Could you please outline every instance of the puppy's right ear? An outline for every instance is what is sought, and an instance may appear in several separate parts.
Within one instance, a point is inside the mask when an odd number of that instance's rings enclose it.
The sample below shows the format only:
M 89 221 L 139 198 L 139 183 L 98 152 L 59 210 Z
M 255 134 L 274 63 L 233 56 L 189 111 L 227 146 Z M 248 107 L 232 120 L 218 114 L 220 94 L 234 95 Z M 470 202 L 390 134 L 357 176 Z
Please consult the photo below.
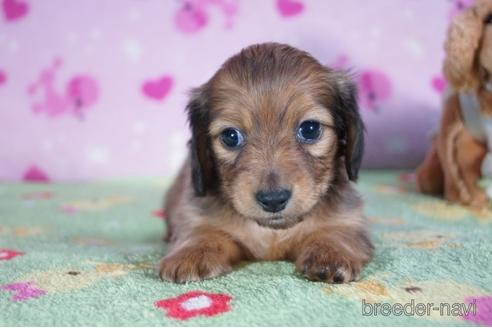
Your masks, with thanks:
M 190 142 L 191 159 L 192 181 L 195 195 L 201 197 L 206 195 L 208 189 L 211 189 L 216 179 L 214 160 L 211 151 L 211 146 L 210 137 L 208 131 L 210 121 L 208 103 L 207 87 L 203 86 L 193 90 L 191 94 L 191 98 L 186 108 L 187 113 L 192 135 Z
M 482 19 L 478 15 L 475 8 L 472 7 L 465 10 L 455 17 L 448 29 L 447 33 L 447 37 L 444 48 L 446 53 L 446 57 L 443 66 L 443 71 L 444 75 L 450 84 L 457 90 L 467 90 L 475 87 L 474 84 L 478 81 L 477 76 L 477 70 L 475 66 L 477 53 L 480 45 L 482 35 L 483 25 Z

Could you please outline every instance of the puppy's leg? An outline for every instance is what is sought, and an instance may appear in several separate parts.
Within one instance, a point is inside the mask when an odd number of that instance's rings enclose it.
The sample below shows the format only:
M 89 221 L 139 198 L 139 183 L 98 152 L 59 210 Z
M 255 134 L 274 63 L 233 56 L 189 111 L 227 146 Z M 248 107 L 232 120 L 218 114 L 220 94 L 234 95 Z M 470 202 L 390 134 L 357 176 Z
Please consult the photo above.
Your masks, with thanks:
M 417 186 L 420 192 L 434 195 L 438 195 L 443 193 L 444 185 L 444 175 L 439 157 L 436 148 L 435 141 L 433 141 L 431 147 L 428 152 L 422 164 L 417 168 L 416 172 L 417 182 Z
M 475 202 L 473 192 L 469 187 L 469 182 L 466 181 L 465 175 L 469 175 L 467 171 L 474 169 L 469 165 L 463 165 L 463 162 L 469 163 L 471 159 L 463 159 L 462 155 L 467 153 L 468 149 L 461 149 L 464 140 L 465 146 L 469 140 L 467 136 L 468 134 L 462 120 L 460 112 L 460 104 L 458 96 L 456 94 L 448 98 L 446 102 L 441 120 L 440 131 L 436 140 L 436 148 L 441 161 L 444 174 L 444 198 L 451 202 L 457 202 L 467 205 Z M 471 161 L 475 161 L 474 157 Z
M 169 254 L 162 258 L 158 266 L 158 273 L 161 279 L 173 282 L 181 283 L 189 281 L 196 281 L 215 277 L 231 271 L 233 265 L 241 259 L 241 250 L 238 244 L 232 240 L 232 238 L 222 231 L 210 228 L 199 228 L 193 230 L 183 241 L 179 240 L 175 243 L 176 247 L 172 248 Z
M 447 169 L 445 171 L 445 187 L 444 196 L 449 201 L 477 207 L 480 207 L 486 204 L 487 200 L 485 193 L 477 184 L 481 176 L 481 164 L 486 152 L 486 148 L 478 142 L 463 128 L 456 127 L 453 139 L 452 145 L 447 148 L 443 148 L 442 156 L 448 159 Z
M 471 196 L 467 187 L 463 179 L 461 163 L 457 160 L 458 146 L 458 141 L 465 132 L 464 126 L 458 122 L 446 127 L 438 137 L 438 153 L 443 167 L 444 177 L 444 197 L 447 201 L 465 204 L 469 203 L 471 199 Z
M 487 203 L 487 198 L 484 191 L 478 186 L 478 182 L 481 177 L 481 165 L 487 151 L 486 147 L 482 144 L 474 139 L 469 133 L 464 132 L 457 141 L 457 152 L 456 156 L 460 167 L 464 183 L 469 191 L 471 197 L 468 205 L 477 207 L 481 207 Z
M 348 227 L 330 227 L 329 229 L 317 231 L 308 235 L 301 243 L 297 251 L 296 266 L 296 270 L 304 275 L 311 280 L 338 283 L 349 282 L 358 279 L 363 266 L 369 262 L 373 255 L 374 248 L 365 231 L 361 230 L 352 230 Z

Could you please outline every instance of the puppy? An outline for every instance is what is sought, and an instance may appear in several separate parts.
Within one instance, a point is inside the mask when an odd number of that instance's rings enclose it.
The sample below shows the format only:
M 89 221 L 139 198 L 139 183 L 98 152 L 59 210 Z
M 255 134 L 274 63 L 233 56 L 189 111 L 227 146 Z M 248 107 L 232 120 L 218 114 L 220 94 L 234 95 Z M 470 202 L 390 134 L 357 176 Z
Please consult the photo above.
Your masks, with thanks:
M 373 250 L 362 211 L 362 202 L 349 180 L 356 181 L 362 158 L 364 142 L 363 133 L 364 127 L 358 112 L 355 87 L 346 74 L 327 69 L 307 53 L 283 44 L 268 43 L 250 46 L 228 60 L 207 83 L 193 91 L 187 110 L 192 133 L 189 156 L 166 197 L 165 208 L 167 214 L 169 253 L 158 263 L 158 274 L 164 280 L 181 283 L 215 277 L 229 272 L 234 264 L 242 260 L 286 260 L 295 262 L 296 270 L 311 280 L 339 283 L 357 280 L 363 266 L 372 258 Z
M 444 48 L 446 56 L 443 65 L 443 72 L 449 85 L 448 89 L 443 98 L 443 109 L 438 130 L 423 162 L 416 171 L 418 189 L 423 193 L 443 195 L 446 200 L 477 208 L 485 208 L 489 203 L 485 192 L 478 183 L 482 176 L 492 177 L 492 0 L 476 0 L 474 5 L 466 9 L 452 21 L 448 29 Z

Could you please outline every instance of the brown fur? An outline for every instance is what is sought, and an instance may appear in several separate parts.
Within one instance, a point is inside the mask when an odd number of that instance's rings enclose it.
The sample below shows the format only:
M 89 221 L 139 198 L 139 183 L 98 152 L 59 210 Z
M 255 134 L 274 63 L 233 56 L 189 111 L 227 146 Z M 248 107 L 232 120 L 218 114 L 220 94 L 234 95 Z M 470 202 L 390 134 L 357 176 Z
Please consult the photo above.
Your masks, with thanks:
M 162 279 L 177 282 L 194 281 L 213 277 L 229 272 L 234 264 L 241 260 L 289 260 L 296 263 L 296 268 L 310 279 L 332 282 L 346 282 L 356 279 L 365 264 L 371 259 L 373 251 L 362 212 L 362 202 L 349 181 L 356 180 L 363 152 L 363 125 L 357 109 L 354 85 L 344 73 L 325 68 L 308 54 L 286 45 L 268 43 L 249 47 L 228 60 L 206 84 L 195 90 L 187 109 L 192 130 L 190 155 L 167 196 L 165 210 L 167 214 L 169 251 L 159 264 L 158 273 Z M 284 209 L 276 213 L 265 212 L 257 203 L 254 196 L 257 190 L 285 187 L 292 189 L 292 196 Z M 296 131 L 300 123 L 306 120 L 318 120 L 323 126 L 321 138 L 313 144 L 300 144 L 296 138 Z M 247 140 L 242 148 L 234 150 L 224 147 L 219 138 L 221 131 L 228 127 L 239 128 Z
M 460 104 L 458 96 L 459 92 L 476 92 L 483 115 L 492 115 L 492 93 L 484 88 L 484 84 L 491 81 L 492 67 L 492 24 L 486 24 L 485 20 L 492 14 L 492 0 L 477 0 L 474 6 L 466 10 L 454 19 L 448 30 L 448 34 L 445 46 L 446 56 L 443 66 L 443 72 L 452 89 L 452 91 L 444 101 L 444 108 L 438 133 L 424 161 L 417 169 L 417 181 L 418 187 L 421 192 L 432 194 L 443 194 L 446 199 L 450 201 L 478 207 L 484 206 L 487 201 L 484 191 L 476 184 L 481 177 L 480 167 L 487 150 L 486 145 L 476 139 L 467 131 L 462 119 Z

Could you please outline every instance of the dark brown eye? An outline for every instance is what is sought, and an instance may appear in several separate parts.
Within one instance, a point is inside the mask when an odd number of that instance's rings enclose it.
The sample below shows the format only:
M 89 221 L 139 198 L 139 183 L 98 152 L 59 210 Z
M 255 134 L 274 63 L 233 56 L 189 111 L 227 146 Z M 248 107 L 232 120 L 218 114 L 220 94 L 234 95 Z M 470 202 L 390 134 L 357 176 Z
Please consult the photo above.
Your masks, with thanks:
M 319 138 L 321 134 L 321 125 L 319 122 L 315 121 L 308 120 L 301 123 L 298 128 L 297 133 L 297 137 L 298 141 L 302 143 L 309 144 L 316 142 Z
M 229 148 L 234 149 L 236 149 L 242 146 L 244 142 L 244 137 L 241 132 L 237 129 L 233 128 L 226 128 L 221 132 L 220 137 L 221 140 L 223 144 Z
M 492 14 L 490 14 L 485 18 L 484 23 L 487 24 L 492 24 Z

